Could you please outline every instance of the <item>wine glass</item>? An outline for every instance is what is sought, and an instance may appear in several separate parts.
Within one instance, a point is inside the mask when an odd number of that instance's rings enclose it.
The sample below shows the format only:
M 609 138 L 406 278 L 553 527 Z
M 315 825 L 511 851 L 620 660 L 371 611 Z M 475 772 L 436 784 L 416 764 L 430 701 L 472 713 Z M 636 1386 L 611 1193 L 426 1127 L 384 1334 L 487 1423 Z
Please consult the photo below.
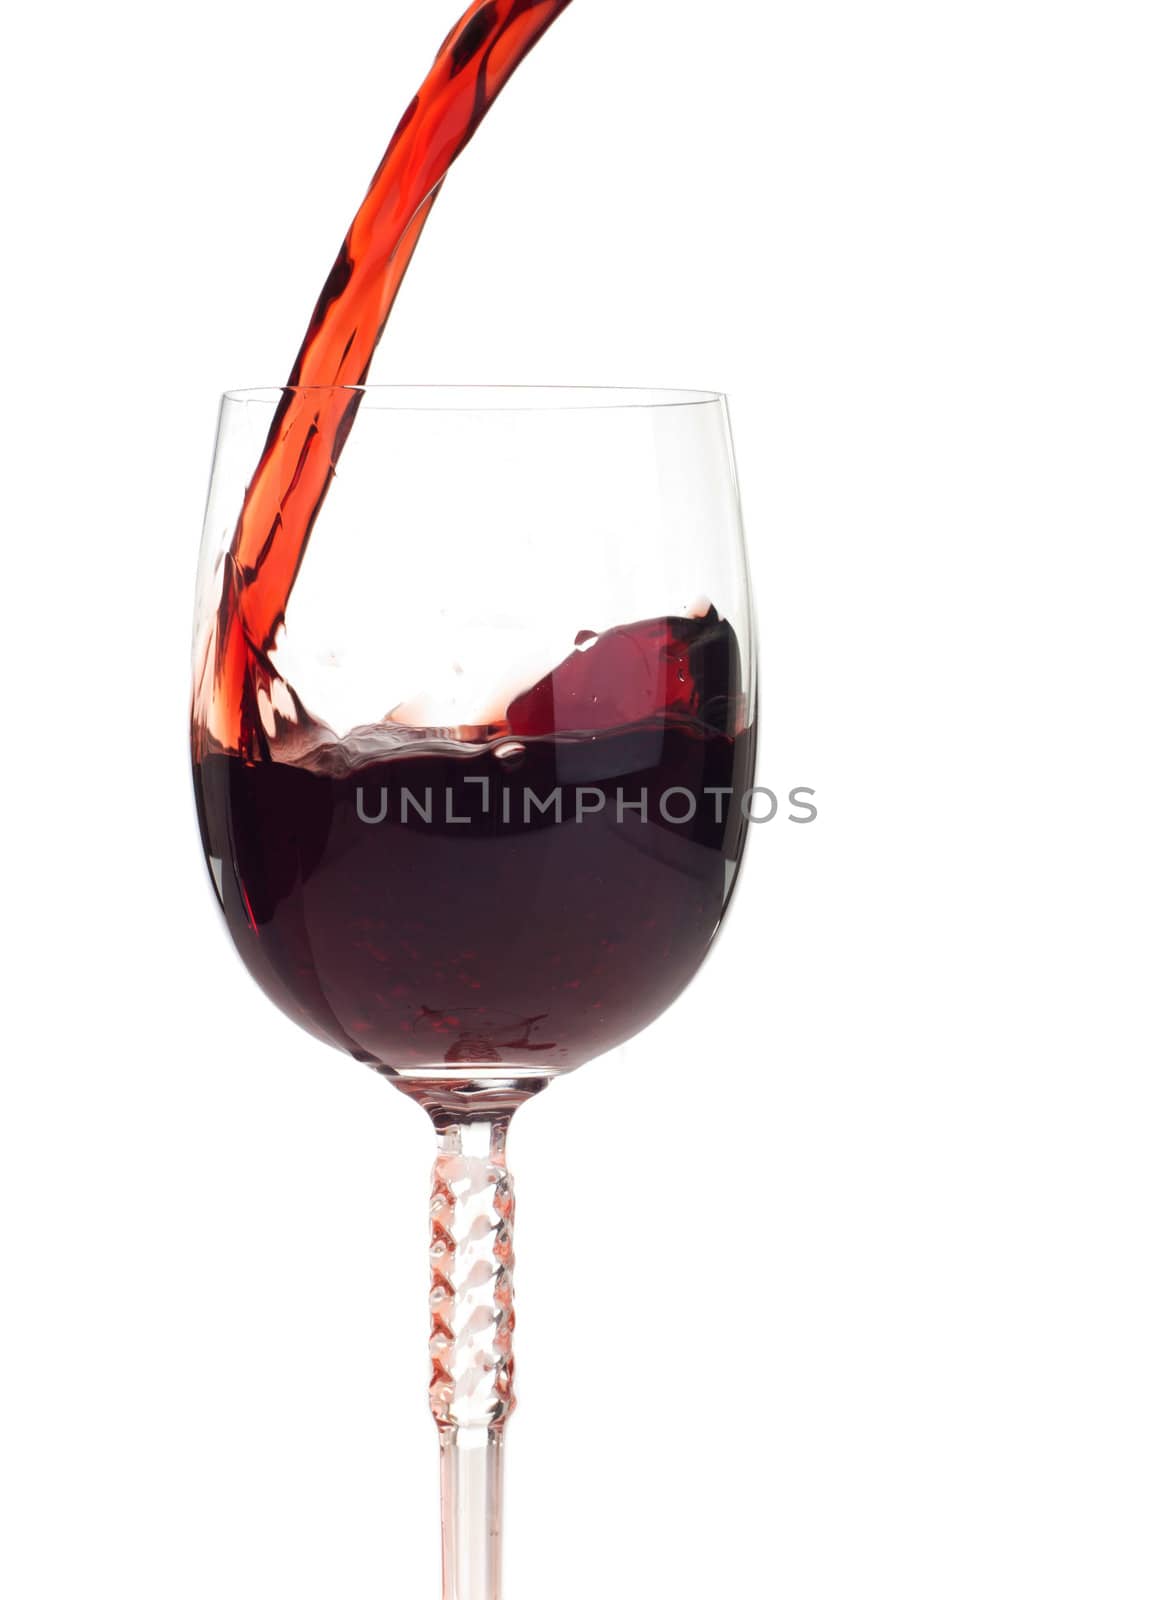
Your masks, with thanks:
M 632 1037 L 674 1001 L 698 969 L 724 917 L 744 850 L 755 753 L 756 678 L 751 599 L 726 403 L 718 393 L 668 390 L 362 387 L 236 391 L 222 402 L 197 589 L 192 730 L 194 782 L 205 860 L 232 938 L 256 982 L 303 1028 L 374 1068 L 427 1111 L 438 1136 L 430 1204 L 431 1409 L 439 1431 L 445 1600 L 499 1600 L 502 1458 L 503 1428 L 513 1406 L 514 1189 L 506 1163 L 506 1130 L 517 1107 L 557 1078 Z M 343 415 L 346 433 L 302 546 L 263 569 L 281 526 L 245 561 L 235 534 L 257 463 L 283 429 Z

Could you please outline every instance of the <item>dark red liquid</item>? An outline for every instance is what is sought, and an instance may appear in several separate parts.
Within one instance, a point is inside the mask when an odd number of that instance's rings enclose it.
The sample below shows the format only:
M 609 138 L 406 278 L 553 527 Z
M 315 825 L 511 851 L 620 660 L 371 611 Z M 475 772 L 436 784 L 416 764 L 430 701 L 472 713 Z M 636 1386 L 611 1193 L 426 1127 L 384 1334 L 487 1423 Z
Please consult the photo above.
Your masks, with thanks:
M 675 998 L 701 963 L 726 907 L 744 841 L 743 796 L 752 780 L 753 752 L 736 635 L 711 607 L 702 618 L 662 618 L 579 638 L 574 654 L 510 702 L 497 721 L 456 743 L 388 721 L 338 737 L 312 717 L 272 663 L 294 581 L 361 400 L 361 385 L 426 218 L 446 175 L 516 66 L 569 0 L 475 0 L 451 33 L 396 131 L 324 286 L 253 476 L 222 568 L 217 610 L 198 659 L 193 710 L 194 776 L 204 847 L 233 938 L 253 975 L 282 1009 L 310 1031 L 389 1073 L 471 1065 L 552 1074 L 575 1066 L 638 1032 Z M 260 705 L 294 708 L 273 725 L 260 717 Z
M 664 620 L 604 634 L 511 704 L 505 727 L 488 742 L 461 746 L 386 728 L 323 744 L 295 763 L 211 751 L 195 763 L 195 780 L 204 844 L 236 944 L 257 982 L 301 1026 L 388 1072 L 474 1064 L 553 1072 L 569 1069 L 635 1034 L 672 1002 L 700 965 L 724 912 L 744 843 L 743 798 L 753 774 L 752 730 L 735 730 L 740 694 L 737 646 L 732 630 L 712 612 L 705 618 Z M 638 715 L 598 730 L 594 719 L 614 716 L 613 699 Z

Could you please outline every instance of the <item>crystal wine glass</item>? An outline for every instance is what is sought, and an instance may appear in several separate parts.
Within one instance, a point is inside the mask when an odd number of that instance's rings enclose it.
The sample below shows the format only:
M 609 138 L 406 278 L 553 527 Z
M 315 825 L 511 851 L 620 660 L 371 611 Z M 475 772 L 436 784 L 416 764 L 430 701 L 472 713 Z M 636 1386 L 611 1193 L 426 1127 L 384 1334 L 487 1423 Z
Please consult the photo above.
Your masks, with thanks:
M 501 1465 L 504 1426 L 513 1406 L 514 1191 L 506 1163 L 506 1130 L 517 1107 L 551 1082 L 640 1032 L 686 988 L 721 925 L 742 857 L 754 763 L 756 695 L 751 597 L 724 397 L 694 390 L 367 388 L 234 391 L 222 403 L 197 590 L 192 731 L 194 781 L 205 860 L 233 941 L 258 985 L 304 1029 L 375 1069 L 427 1111 L 438 1136 L 430 1205 L 431 1408 L 439 1431 L 445 1600 L 499 1600 Z M 261 550 L 241 553 L 235 532 L 266 444 L 292 425 L 309 430 L 340 413 L 348 433 L 307 544 L 272 573 Z

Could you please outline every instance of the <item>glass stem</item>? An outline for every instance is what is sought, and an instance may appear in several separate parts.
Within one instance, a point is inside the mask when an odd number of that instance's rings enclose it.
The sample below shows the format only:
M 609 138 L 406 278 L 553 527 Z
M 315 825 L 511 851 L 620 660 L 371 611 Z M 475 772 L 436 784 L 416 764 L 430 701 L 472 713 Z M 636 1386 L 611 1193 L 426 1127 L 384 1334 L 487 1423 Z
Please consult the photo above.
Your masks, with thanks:
M 501 1600 L 502 1429 L 513 1407 L 513 1191 L 504 1153 L 511 1110 L 492 1108 L 478 1120 L 438 1120 L 438 1148 L 433 1173 L 430 1214 L 431 1408 L 439 1430 L 444 1600 Z
M 443 1600 L 501 1600 L 502 1428 L 462 1428 L 442 1430 L 440 1446 Z

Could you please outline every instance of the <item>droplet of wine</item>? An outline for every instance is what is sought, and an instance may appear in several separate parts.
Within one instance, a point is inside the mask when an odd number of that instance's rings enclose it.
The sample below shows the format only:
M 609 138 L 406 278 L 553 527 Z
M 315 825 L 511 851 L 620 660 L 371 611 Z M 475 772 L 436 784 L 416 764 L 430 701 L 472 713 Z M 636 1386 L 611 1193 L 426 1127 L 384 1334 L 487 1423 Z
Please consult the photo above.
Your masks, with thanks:
M 525 746 L 520 742 L 511 740 L 496 746 L 493 752 L 496 758 L 509 768 L 517 768 L 522 764 L 526 753 Z

